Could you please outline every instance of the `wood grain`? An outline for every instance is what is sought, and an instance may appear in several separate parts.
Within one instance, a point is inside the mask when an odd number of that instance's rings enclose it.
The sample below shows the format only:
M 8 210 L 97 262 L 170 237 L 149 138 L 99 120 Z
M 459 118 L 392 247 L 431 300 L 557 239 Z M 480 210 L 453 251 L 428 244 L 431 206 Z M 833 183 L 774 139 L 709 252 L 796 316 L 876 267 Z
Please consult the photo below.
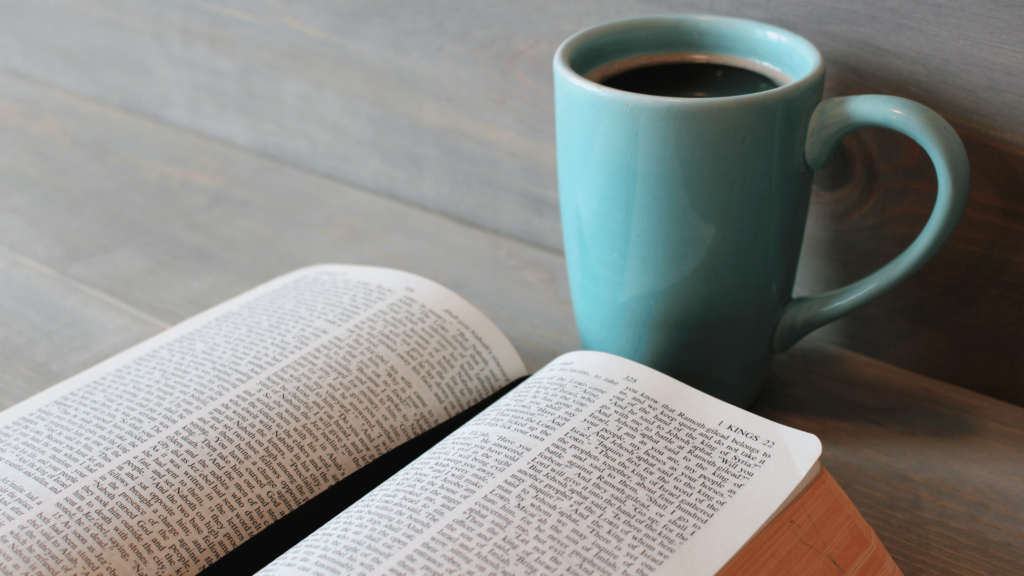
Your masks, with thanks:
M 823 443 L 822 462 L 860 511 L 905 574 L 1014 575 L 1024 566 L 1024 492 L 1020 489 L 1024 471 L 1024 409 L 838 348 L 804 342 L 775 360 L 770 383 L 752 410 L 773 420 L 817 435 Z
M 578 346 L 561 255 L 298 170 L 280 163 L 27 81 L 0 75 L 0 245 L 35 266 L 49 270 L 71 292 L 97 293 L 166 327 L 279 275 L 309 264 L 334 262 L 388 266 L 418 273 L 450 287 L 476 305 L 509 336 L 531 371 L 538 369 L 555 356 Z M 48 291 L 0 281 L 0 293 L 21 311 L 0 324 L 0 342 L 30 339 L 19 346 L 0 347 L 0 387 L 39 390 L 87 367 L 79 363 L 62 361 L 70 346 L 95 362 L 158 330 L 133 328 L 126 336 L 116 315 L 105 320 L 111 334 L 100 338 L 104 325 L 76 326 L 75 317 L 94 313 L 80 295 L 57 307 Z M 27 347 L 41 348 L 37 363 L 51 363 L 50 369 L 27 374 L 16 369 Z
M 0 247 L 0 344 L 0 410 L 5 409 L 69 375 L 82 371 L 137 342 L 162 330 L 167 325 L 104 294 L 80 284 L 5 248 Z
M 789 507 L 784 510 L 719 572 L 717 576 L 804 576 L 835 575 L 858 576 L 903 576 L 875 534 L 831 475 L 823 468 L 818 476 Z
M 550 60 L 557 44 L 576 30 L 610 19 L 664 12 L 715 12 L 770 21 L 804 35 L 821 48 L 828 63 L 828 94 L 879 93 L 910 97 L 936 109 L 952 121 L 967 143 L 973 173 L 972 196 L 961 229 L 934 263 L 891 295 L 823 332 L 821 338 L 900 366 L 1024 405 L 1024 255 L 1024 67 L 1024 13 L 1013 2 L 957 3 L 946 0 L 821 1 L 803 0 L 713 2 L 692 0 L 457 3 L 398 0 L 335 3 L 199 1 L 47 0 L 38 2 L 0 2 L 0 69 L 275 158 L 318 174 L 442 213 L 461 221 L 557 251 L 561 245 L 556 192 Z M 868 130 L 849 137 L 844 156 L 820 176 L 797 287 L 803 293 L 837 286 L 877 268 L 904 247 L 921 227 L 934 199 L 933 171 L 917 147 L 898 136 Z M 186 248 L 166 235 L 164 249 L 177 251 L 181 261 L 207 258 L 199 243 Z

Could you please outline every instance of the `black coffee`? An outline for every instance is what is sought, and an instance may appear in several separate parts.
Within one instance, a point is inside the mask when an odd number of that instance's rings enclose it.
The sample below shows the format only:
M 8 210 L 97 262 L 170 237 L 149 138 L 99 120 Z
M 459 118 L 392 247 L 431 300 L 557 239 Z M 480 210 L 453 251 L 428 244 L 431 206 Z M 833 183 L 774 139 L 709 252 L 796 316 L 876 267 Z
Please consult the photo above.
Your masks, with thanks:
M 603 85 L 625 91 L 658 96 L 696 98 L 725 97 L 756 93 L 778 87 L 774 81 L 760 74 L 746 69 L 719 64 L 705 63 L 670 63 L 636 68 L 611 77 L 601 82 Z

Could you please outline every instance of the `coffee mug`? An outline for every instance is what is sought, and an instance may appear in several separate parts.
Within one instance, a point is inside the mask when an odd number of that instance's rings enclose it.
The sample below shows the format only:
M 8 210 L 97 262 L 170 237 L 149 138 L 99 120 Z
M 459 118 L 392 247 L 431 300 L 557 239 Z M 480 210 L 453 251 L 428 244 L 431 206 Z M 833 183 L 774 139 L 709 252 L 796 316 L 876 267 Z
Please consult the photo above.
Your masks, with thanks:
M 950 237 L 968 201 L 969 169 L 965 149 L 951 126 L 930 109 L 904 98 L 870 95 L 822 100 L 824 69 L 822 56 L 810 42 L 792 32 L 760 22 L 715 16 L 671 15 L 623 20 L 589 28 L 567 39 L 555 53 L 554 64 L 558 181 L 564 242 L 572 299 L 582 346 L 636 360 L 738 406 L 751 404 L 765 382 L 773 353 L 783 352 L 805 335 L 886 293 L 924 265 Z M 814 296 L 791 297 L 809 205 L 813 170 L 823 166 L 847 133 L 866 126 L 890 128 L 911 137 L 927 151 L 938 173 L 938 193 L 934 210 L 922 232 L 904 252 L 870 276 L 842 288 Z M 704 64 L 688 89 L 713 97 L 658 96 L 664 74 L 686 74 Z M 715 78 L 746 75 L 754 80 L 726 81 L 728 91 L 715 93 Z

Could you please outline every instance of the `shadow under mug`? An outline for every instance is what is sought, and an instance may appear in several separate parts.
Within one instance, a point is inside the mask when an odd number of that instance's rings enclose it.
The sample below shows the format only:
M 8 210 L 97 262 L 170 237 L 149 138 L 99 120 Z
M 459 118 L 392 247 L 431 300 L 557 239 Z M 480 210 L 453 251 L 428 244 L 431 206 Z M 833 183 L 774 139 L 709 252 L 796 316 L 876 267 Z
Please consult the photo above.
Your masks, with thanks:
M 969 188 L 969 167 L 963 144 L 948 123 L 931 110 L 907 99 L 882 96 L 853 96 L 822 101 L 825 64 L 813 44 L 789 31 L 759 22 L 714 16 L 671 15 L 620 20 L 581 31 L 564 42 L 554 56 L 558 180 L 563 234 L 573 305 L 583 348 L 613 353 L 642 363 L 736 405 L 752 404 L 765 382 L 773 353 L 785 351 L 803 336 L 884 294 L 925 265 L 949 238 L 963 213 Z M 927 151 L 938 173 L 938 193 L 934 210 L 922 232 L 906 250 L 875 273 L 848 286 L 822 294 L 793 299 L 792 292 L 809 205 L 813 170 L 822 167 L 848 132 L 866 126 L 890 128 L 911 137 Z M 610 88 L 590 79 L 606 71 L 660 58 L 752 63 L 753 70 L 777 79 L 778 87 L 761 92 L 717 98 L 679 98 L 647 95 Z

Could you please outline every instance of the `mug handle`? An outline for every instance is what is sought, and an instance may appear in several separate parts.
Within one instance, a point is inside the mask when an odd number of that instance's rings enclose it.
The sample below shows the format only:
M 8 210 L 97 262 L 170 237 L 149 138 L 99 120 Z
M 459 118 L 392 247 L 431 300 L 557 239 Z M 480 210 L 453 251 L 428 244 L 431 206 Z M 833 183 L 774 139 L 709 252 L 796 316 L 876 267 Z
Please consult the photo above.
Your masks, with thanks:
M 910 137 L 922 146 L 934 163 L 938 179 L 938 193 L 933 211 L 925 226 L 913 243 L 894 259 L 872 274 L 847 286 L 821 294 L 791 299 L 783 310 L 772 341 L 772 352 L 779 353 L 785 351 L 810 332 L 849 313 L 886 293 L 918 270 L 934 256 L 950 237 L 964 212 L 968 196 L 970 173 L 965 148 L 952 127 L 934 111 L 920 104 L 903 98 L 877 95 L 861 95 L 830 99 L 819 103 L 811 117 L 805 149 L 806 162 L 813 169 L 821 168 L 835 151 L 844 136 L 861 127 L 880 127 L 894 130 Z

